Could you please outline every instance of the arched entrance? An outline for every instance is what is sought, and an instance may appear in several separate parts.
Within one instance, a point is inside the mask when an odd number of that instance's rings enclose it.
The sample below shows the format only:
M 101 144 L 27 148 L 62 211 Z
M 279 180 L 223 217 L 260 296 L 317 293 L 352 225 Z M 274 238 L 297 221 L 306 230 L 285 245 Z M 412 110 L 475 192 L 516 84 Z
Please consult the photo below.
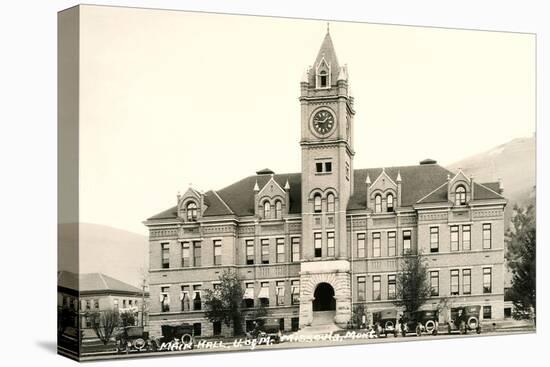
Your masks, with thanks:
M 318 284 L 314 292 L 313 309 L 314 312 L 319 311 L 334 311 L 336 308 L 336 301 L 334 297 L 335 293 L 334 289 L 329 283 L 322 283 Z

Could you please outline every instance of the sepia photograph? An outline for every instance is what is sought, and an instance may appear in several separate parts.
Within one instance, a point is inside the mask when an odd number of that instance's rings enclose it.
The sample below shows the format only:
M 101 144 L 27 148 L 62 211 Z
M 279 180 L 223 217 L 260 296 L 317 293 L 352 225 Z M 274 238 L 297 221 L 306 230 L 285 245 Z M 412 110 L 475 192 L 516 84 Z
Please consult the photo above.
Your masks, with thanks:
M 58 204 L 57 353 L 79 361 L 121 359 L 138 357 L 390 343 L 415 340 L 459 339 L 536 333 L 536 266 L 536 36 L 532 33 L 430 27 L 332 20 L 307 19 L 93 5 L 79 5 L 58 12 Z

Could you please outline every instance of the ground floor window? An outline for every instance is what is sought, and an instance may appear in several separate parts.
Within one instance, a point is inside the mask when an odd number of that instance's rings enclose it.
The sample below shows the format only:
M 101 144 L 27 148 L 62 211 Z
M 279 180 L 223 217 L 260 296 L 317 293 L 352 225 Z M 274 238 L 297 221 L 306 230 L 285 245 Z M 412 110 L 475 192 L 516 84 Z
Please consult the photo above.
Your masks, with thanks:
M 508 307 L 504 308 L 504 317 L 507 318 L 511 318 L 512 316 L 512 311 L 511 307 Z
M 299 327 L 299 319 L 298 317 L 295 317 L 291 318 L 291 330 L 294 331 L 298 331 Z
M 200 323 L 194 323 L 193 326 L 193 332 L 194 336 L 201 336 L 202 332 L 202 324 Z
M 492 307 L 490 306 L 483 306 L 483 318 L 486 319 L 491 319 L 492 317 Z
M 279 321 L 279 329 L 282 331 L 284 331 L 285 325 L 285 320 L 284 318 L 280 318 Z
M 213 334 L 214 336 L 218 336 L 221 335 L 221 330 L 222 328 L 221 321 L 216 321 L 214 322 L 213 323 Z

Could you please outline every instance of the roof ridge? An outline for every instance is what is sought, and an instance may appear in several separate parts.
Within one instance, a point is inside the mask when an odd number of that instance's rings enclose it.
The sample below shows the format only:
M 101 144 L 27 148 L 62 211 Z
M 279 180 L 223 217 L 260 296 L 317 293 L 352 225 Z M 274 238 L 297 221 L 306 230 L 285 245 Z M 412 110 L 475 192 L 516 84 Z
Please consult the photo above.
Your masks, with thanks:
M 106 281 L 103 276 L 104 276 L 104 274 L 99 272 L 97 273 L 99 277 L 100 277 L 103 282 L 105 286 L 105 289 L 110 289 Z
M 476 184 L 488 190 L 504 199 L 506 199 L 503 195 L 495 191 L 481 183 L 477 182 L 474 181 L 474 184 Z M 475 201 L 475 191 L 474 194 L 474 198 L 473 198 Z
M 221 197 L 217 192 L 216 190 L 211 190 L 216 196 L 224 205 L 232 214 L 236 214 L 234 212 L 229 206 Z
M 449 183 L 448 182 L 444 182 L 444 183 L 440 185 L 436 188 L 420 199 L 419 200 L 418 199 L 416 203 L 419 203 L 434 193 L 440 189 L 445 185 Z

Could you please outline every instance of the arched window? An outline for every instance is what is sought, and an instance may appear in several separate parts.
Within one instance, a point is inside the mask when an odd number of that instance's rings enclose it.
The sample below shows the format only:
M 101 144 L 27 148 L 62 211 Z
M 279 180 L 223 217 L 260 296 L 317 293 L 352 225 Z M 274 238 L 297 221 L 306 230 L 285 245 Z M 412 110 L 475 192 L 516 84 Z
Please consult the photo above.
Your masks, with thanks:
M 315 194 L 314 199 L 314 212 L 319 213 L 317 212 L 322 212 L 321 195 L 319 194 Z
M 187 204 L 186 208 L 187 216 L 187 220 L 190 221 L 195 221 L 197 218 L 197 206 L 195 202 L 191 202 Z
M 264 204 L 264 217 L 265 219 L 269 219 L 271 216 L 271 205 L 269 201 L 265 201 Z
M 330 193 L 327 196 L 327 212 L 334 212 L 335 210 L 335 198 L 334 194 Z
M 327 87 L 328 83 L 328 72 L 325 70 L 321 70 L 319 73 L 319 86 L 320 88 L 324 88 Z
M 388 194 L 386 198 L 387 204 L 387 212 L 393 212 L 394 210 L 394 198 L 392 193 Z
M 455 191 L 455 205 L 462 205 L 466 204 L 466 190 L 464 186 L 461 185 L 457 187 Z
M 280 200 L 277 200 L 275 203 L 275 218 L 277 219 L 281 219 L 282 217 L 282 204 Z
M 375 213 L 380 213 L 382 210 L 382 198 L 379 194 L 375 196 Z

